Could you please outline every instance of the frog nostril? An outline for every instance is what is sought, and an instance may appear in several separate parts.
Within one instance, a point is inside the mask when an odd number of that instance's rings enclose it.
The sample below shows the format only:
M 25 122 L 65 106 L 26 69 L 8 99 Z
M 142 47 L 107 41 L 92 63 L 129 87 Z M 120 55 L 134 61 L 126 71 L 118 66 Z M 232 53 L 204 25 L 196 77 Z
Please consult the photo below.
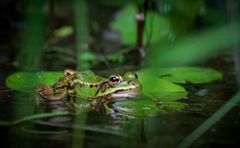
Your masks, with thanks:
M 129 80 L 128 83 L 128 85 L 135 85 L 135 83 L 131 80 Z

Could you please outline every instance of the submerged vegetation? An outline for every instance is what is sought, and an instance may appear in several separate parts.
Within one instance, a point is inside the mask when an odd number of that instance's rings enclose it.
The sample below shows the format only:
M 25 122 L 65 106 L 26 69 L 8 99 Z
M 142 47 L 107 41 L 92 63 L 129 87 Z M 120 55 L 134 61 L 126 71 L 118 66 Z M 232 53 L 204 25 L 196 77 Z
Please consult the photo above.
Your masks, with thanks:
M 35 133 L 44 135 L 61 133 L 64 139 L 65 131 L 70 135 L 71 147 L 79 147 L 92 146 L 86 131 L 100 134 L 100 137 L 95 137 L 91 140 L 101 139 L 104 134 L 118 136 L 119 139 L 112 138 L 123 147 L 129 146 L 134 147 L 141 145 L 148 147 L 156 147 L 160 141 L 167 147 L 175 147 L 204 146 L 210 144 L 205 141 L 201 144 L 198 139 L 240 102 L 238 93 L 234 94 L 236 90 L 235 76 L 239 76 L 234 67 L 234 62 L 238 70 L 239 62 L 238 46 L 239 40 L 239 24 L 236 17 L 238 12 L 234 5 L 239 5 L 237 0 L 211 2 L 204 0 L 191 1 L 187 0 L 139 0 L 131 1 L 121 0 L 117 1 L 105 0 L 93 1 L 79 0 L 71 1 L 38 0 L 34 1 L 27 1 L 23 4 L 13 3 L 25 11 L 16 10 L 24 25 L 18 29 L 19 37 L 15 46 L 16 50 L 10 52 L 14 57 L 11 61 L 12 68 L 11 72 L 7 72 L 4 80 L 7 88 L 10 89 L 12 118 L 0 121 L 1 127 L 19 125 L 11 128 L 20 128 L 27 133 Z M 100 143 L 94 143 L 93 147 L 99 144 L 103 147 L 115 145 L 108 141 Z M 175 132 L 181 137 L 175 139 L 169 135 Z M 229 146 L 238 146 L 237 141 L 233 141 Z M 217 107 L 213 106 L 215 102 L 222 102 Z M 169 130 L 169 134 L 162 135 L 164 130 Z M 205 115 L 204 110 L 206 106 L 210 108 Z M 151 135 L 157 139 L 150 139 Z M 68 69 L 78 70 L 73 72 Z M 231 92 L 224 96 L 225 92 Z M 131 141 L 129 145 L 124 143 Z M 230 95 L 235 97 L 229 99 Z M 163 128 L 168 125 L 168 129 Z M 215 142 L 217 146 L 220 142 Z M 232 55 L 233 50 L 236 54 Z

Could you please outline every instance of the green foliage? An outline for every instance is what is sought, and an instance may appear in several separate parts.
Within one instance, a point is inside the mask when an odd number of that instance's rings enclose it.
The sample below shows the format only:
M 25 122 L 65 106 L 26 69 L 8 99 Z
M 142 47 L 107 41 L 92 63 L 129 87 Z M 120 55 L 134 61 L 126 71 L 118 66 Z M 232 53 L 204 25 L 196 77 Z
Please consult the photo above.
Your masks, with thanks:
M 179 67 L 177 68 L 162 68 L 157 71 L 145 70 L 138 72 L 139 80 L 143 87 L 143 94 L 150 97 L 154 100 L 176 100 L 184 97 L 187 95 L 187 91 L 181 86 L 173 83 L 184 83 L 188 82 L 197 84 L 200 83 L 205 83 L 220 79 L 222 78 L 222 74 L 215 70 L 205 68 L 187 67 Z M 53 85 L 59 77 L 63 76 L 63 72 L 43 72 L 37 73 L 23 72 L 19 72 L 9 76 L 6 81 L 7 87 L 17 90 L 25 92 L 30 92 L 34 88 L 40 83 L 45 83 L 51 85 Z M 80 73 L 79 78 L 83 81 L 91 83 L 96 83 L 105 81 L 107 79 L 97 76 L 94 72 L 87 70 L 89 71 L 84 71 Z M 81 94 L 86 94 L 93 94 L 96 90 L 90 91 L 86 88 L 82 87 L 77 90 Z
M 188 67 L 178 67 L 176 68 L 172 68 L 150 69 L 146 69 L 138 72 L 139 78 L 139 80 L 143 86 L 143 92 L 144 94 L 149 96 L 154 99 L 167 100 L 176 100 L 184 97 L 188 94 L 187 93 L 185 89 L 179 85 L 173 84 L 176 83 L 185 83 L 189 82 L 194 84 L 205 83 L 220 79 L 222 78 L 222 74 L 218 71 L 206 68 Z
M 63 76 L 63 72 L 39 72 L 35 73 L 27 72 L 18 72 L 9 76 L 6 80 L 6 86 L 15 90 L 21 91 L 24 92 L 32 92 L 35 87 L 40 83 L 45 83 L 51 85 L 53 85 L 57 79 Z
M 159 70 L 160 77 L 166 80 L 176 83 L 181 83 L 183 84 L 188 82 L 191 83 L 197 84 L 210 82 L 216 80 L 222 79 L 222 77 L 223 77 L 221 73 L 215 70 L 207 68 L 188 67 L 178 67 L 174 68 L 164 68 Z
M 85 62 L 93 62 L 97 61 L 97 57 L 93 54 L 90 52 L 83 52 L 85 53 L 81 53 L 79 56 L 80 61 Z
M 160 78 L 154 77 L 150 74 L 144 74 L 144 76 L 139 76 L 139 80 L 143 87 L 143 94 L 144 94 L 150 97 L 155 100 L 176 100 L 186 96 L 187 94 L 186 90 L 182 87 L 179 85 L 175 84 L 171 82 Z
M 115 1 L 111 0 L 100 0 L 100 2 L 106 5 L 115 6 L 123 5 L 131 3 L 140 4 L 141 4 L 145 1 L 143 0 L 119 0 Z
M 122 54 L 116 53 L 118 54 L 115 54 L 107 55 L 107 59 L 113 62 L 123 63 L 121 62 L 123 62 L 123 58 L 124 58 Z
M 119 14 L 116 19 L 111 23 L 111 27 L 116 30 L 120 31 L 120 32 L 122 36 L 122 40 L 123 44 L 132 45 L 136 44 L 136 37 L 137 33 L 136 26 L 136 20 L 135 18 L 137 13 L 137 9 L 135 5 L 127 5 Z M 169 21 L 165 18 L 159 15 L 155 12 L 148 11 L 146 18 L 148 18 L 147 19 L 145 23 L 146 29 L 145 27 L 144 34 L 144 41 L 145 43 L 150 41 L 150 43 L 155 43 L 160 40 L 169 38 L 169 35 L 171 35 L 170 30 L 170 25 Z
M 196 18 L 200 16 L 198 15 L 202 15 L 199 17 L 203 17 L 205 13 L 204 11 L 205 9 L 204 1 L 202 0 L 162 0 L 157 2 L 157 7 L 161 14 L 165 16 L 170 20 L 172 29 L 173 29 L 175 34 L 176 34 L 176 38 L 182 37 L 183 36 L 194 28 L 196 24 Z M 211 18 L 212 20 L 215 18 Z
M 64 26 L 60 28 L 59 28 L 54 31 L 54 35 L 57 37 L 63 37 L 61 38 L 69 36 L 73 34 L 73 27 L 71 26 Z
M 147 14 L 146 19 L 144 33 L 144 42 L 145 44 L 148 43 L 152 44 L 157 43 L 162 40 L 164 39 L 167 40 L 172 40 L 174 39 L 174 35 L 170 28 L 170 23 L 168 19 L 158 14 L 157 12 L 149 11 Z M 136 37 L 136 34 L 135 35 Z
M 223 78 L 220 72 L 210 69 L 205 68 L 187 67 L 179 67 L 177 68 L 162 68 L 157 71 L 145 70 L 138 72 L 138 78 L 143 87 L 142 94 L 138 97 L 130 101 L 122 102 L 117 102 L 115 105 L 118 107 L 127 109 L 129 115 L 142 116 L 154 115 L 158 112 L 165 113 L 171 111 L 178 111 L 184 108 L 186 104 L 180 102 L 176 102 L 176 100 L 183 98 L 187 96 L 187 91 L 181 86 L 173 83 L 184 83 L 188 82 L 195 83 L 204 83 Z M 37 73 L 23 72 L 19 72 L 9 76 L 6 81 L 6 85 L 10 88 L 20 91 L 26 92 L 30 92 L 40 83 L 45 83 L 51 85 L 53 85 L 59 77 L 63 76 L 63 72 L 45 72 Z M 78 79 L 86 82 L 93 83 L 103 82 L 107 79 L 98 76 L 91 71 L 87 70 L 80 73 Z M 78 87 L 76 90 L 79 97 L 87 99 L 95 96 L 96 88 Z
M 155 69 L 158 67 L 169 66 L 180 66 L 196 62 L 205 59 L 215 53 L 232 46 L 237 43 L 240 39 L 238 37 L 239 33 L 239 26 L 240 25 L 236 24 L 234 25 L 230 25 L 222 27 L 212 29 L 204 31 L 196 35 L 183 38 L 182 39 L 172 43 L 166 44 L 159 43 L 154 45 L 152 49 L 151 54 L 148 59 L 148 63 Z
M 78 57 L 78 64 L 79 66 L 77 67 L 83 70 L 89 69 L 91 66 L 92 65 L 93 65 L 99 62 L 99 60 L 93 53 L 89 52 L 79 52 Z
M 43 11 L 42 11 L 46 2 L 45 0 L 37 0 L 33 1 L 24 1 L 27 2 L 23 11 L 25 12 L 25 18 L 24 22 L 25 26 L 23 30 L 19 32 L 23 33 L 21 35 L 22 40 L 20 48 L 21 49 L 17 56 L 15 63 L 15 65 L 19 67 L 17 68 L 20 69 L 30 71 L 34 71 L 38 70 L 42 68 L 42 63 L 43 53 L 44 53 L 43 49 L 45 42 L 46 30 L 46 18 L 44 15 Z
M 130 5 L 130 6 L 124 8 L 118 16 L 115 21 L 112 22 L 111 25 L 112 28 L 117 30 L 120 31 L 120 32 L 122 36 L 122 43 L 130 45 L 135 44 L 136 40 L 136 24 L 135 17 L 137 10 L 135 6 L 134 5 Z

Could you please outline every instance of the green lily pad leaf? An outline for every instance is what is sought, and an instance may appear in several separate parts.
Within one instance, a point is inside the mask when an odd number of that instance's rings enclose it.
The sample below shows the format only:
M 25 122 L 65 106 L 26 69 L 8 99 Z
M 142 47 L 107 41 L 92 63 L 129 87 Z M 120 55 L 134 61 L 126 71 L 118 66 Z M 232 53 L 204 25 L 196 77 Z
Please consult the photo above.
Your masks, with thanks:
M 112 28 L 120 32 L 122 36 L 122 40 L 123 44 L 130 45 L 134 45 L 136 42 L 136 36 L 137 32 L 136 27 L 136 18 L 137 10 L 136 6 L 131 4 L 131 5 L 126 6 L 118 15 L 116 19 L 111 23 L 111 28 Z M 159 15 L 155 12 L 153 12 L 149 11 L 147 14 L 145 23 L 144 36 L 144 40 L 145 44 L 147 42 L 154 43 L 164 38 L 168 38 L 172 36 L 170 32 L 170 22 L 165 18 Z
M 31 92 L 38 84 L 43 83 L 51 85 L 53 85 L 56 81 L 58 79 L 64 75 L 63 72 L 35 72 L 37 73 L 29 72 L 18 72 L 9 76 L 6 80 L 6 86 L 12 89 L 24 92 Z
M 139 78 L 139 80 L 143 87 L 143 91 L 142 89 L 143 94 L 148 96 L 152 98 L 154 100 L 169 100 L 167 101 L 173 100 L 177 100 L 186 96 L 187 95 L 187 91 L 181 86 L 167 80 L 159 78 L 154 76 L 150 73 L 146 72 L 138 72 Z
M 183 84 L 189 82 L 196 84 L 211 82 L 212 81 L 222 79 L 223 75 L 218 71 L 212 69 L 206 68 L 188 67 L 177 67 L 173 68 L 164 68 L 159 71 L 159 76 L 163 79 L 176 83 L 180 83 Z
M 64 26 L 60 28 L 55 30 L 54 33 L 55 36 L 60 37 L 66 37 L 73 34 L 73 27 L 71 26 Z
M 18 72 L 9 76 L 6 81 L 6 86 L 12 89 L 24 92 L 30 92 L 35 88 L 36 88 L 38 84 L 42 83 L 50 85 L 53 85 L 60 77 L 64 76 L 63 72 L 39 72 L 35 73 L 31 72 Z M 105 81 L 107 79 L 98 76 L 93 73 L 92 71 L 86 70 L 87 71 L 82 71 L 79 75 L 78 79 L 79 79 L 86 82 L 92 83 L 96 83 Z M 90 97 L 95 96 L 96 89 L 94 88 L 88 89 L 90 88 L 84 87 L 80 87 L 77 89 L 77 93 L 80 94 L 84 94 L 84 97 Z

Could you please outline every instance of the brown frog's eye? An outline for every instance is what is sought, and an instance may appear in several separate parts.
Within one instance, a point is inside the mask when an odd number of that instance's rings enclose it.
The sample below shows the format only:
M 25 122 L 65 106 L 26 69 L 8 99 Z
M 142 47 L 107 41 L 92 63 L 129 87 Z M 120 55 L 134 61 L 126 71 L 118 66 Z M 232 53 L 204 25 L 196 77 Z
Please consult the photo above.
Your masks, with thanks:
M 121 76 L 116 75 L 112 75 L 113 76 L 110 76 L 108 83 L 110 84 L 108 85 L 112 87 L 118 85 L 122 80 Z
M 118 82 L 119 80 L 119 78 L 115 76 L 113 76 L 109 79 L 113 82 Z

